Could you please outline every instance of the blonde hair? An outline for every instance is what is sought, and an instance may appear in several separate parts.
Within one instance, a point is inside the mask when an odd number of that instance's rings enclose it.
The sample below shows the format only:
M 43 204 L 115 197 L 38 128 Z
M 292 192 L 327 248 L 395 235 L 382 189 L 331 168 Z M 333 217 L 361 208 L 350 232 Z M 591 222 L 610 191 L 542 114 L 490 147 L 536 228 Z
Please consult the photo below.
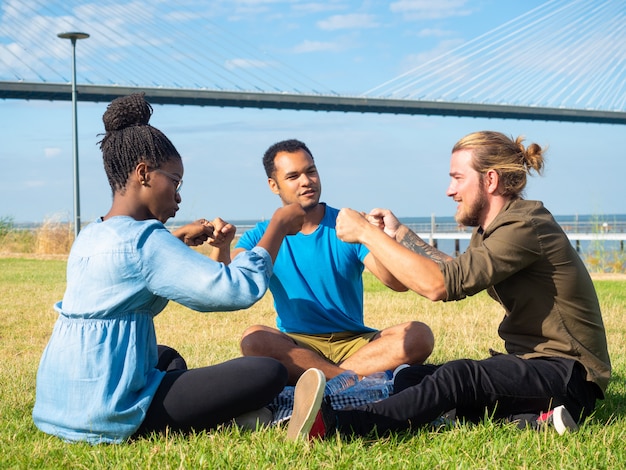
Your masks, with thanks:
M 514 198 L 521 198 L 527 182 L 527 175 L 533 170 L 540 175 L 544 166 L 544 149 L 536 143 L 532 143 L 526 147 L 523 145 L 524 137 L 519 135 L 515 140 L 501 133 L 492 131 L 479 131 L 467 135 L 458 141 L 453 148 L 452 152 L 469 149 L 473 151 L 472 167 L 481 174 L 494 169 L 500 177 L 500 182 L 502 189 L 502 195 Z

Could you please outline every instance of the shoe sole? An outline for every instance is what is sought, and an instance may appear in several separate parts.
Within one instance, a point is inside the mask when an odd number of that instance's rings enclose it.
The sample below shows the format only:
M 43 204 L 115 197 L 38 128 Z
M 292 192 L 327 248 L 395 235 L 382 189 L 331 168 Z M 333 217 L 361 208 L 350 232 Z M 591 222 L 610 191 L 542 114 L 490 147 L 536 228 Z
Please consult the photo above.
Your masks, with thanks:
M 323 397 L 326 380 L 324 374 L 318 369 L 311 368 L 304 372 L 297 382 L 294 392 L 294 402 L 293 413 L 290 419 L 287 431 L 287 439 L 293 441 L 300 439 L 308 440 L 308 436 L 320 408 Z
M 563 405 L 554 408 L 552 418 L 554 427 L 558 434 L 562 435 L 568 432 L 574 432 L 578 430 L 578 425 L 569 412 Z

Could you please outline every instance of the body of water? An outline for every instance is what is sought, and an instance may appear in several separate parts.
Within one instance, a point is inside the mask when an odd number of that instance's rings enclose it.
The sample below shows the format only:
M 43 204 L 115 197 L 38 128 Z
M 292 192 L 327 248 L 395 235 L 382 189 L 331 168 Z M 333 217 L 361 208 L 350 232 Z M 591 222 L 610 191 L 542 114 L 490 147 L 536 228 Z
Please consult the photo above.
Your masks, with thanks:
M 554 215 L 555 219 L 568 234 L 593 234 L 603 233 L 624 234 L 626 238 L 626 214 L 611 214 L 609 215 Z M 471 233 L 472 228 L 466 227 L 459 227 L 452 216 L 448 217 L 438 217 L 434 215 L 430 217 L 413 217 L 399 218 L 402 222 L 418 234 L 430 234 L 432 229 L 435 233 L 440 232 L 450 233 L 457 231 L 461 233 Z M 610 251 L 624 251 L 624 240 L 581 240 L 577 242 L 572 239 L 572 244 L 582 253 L 601 250 Z M 441 239 L 437 241 L 437 248 L 448 254 L 454 254 L 456 243 L 454 239 Z M 464 252 L 470 241 L 466 239 L 460 239 L 457 244 L 460 252 Z
M 433 215 L 417 217 L 400 217 L 401 222 L 408 226 L 414 231 L 422 236 L 428 243 L 430 232 L 434 233 L 438 249 L 453 256 L 457 248 L 461 252 L 465 251 L 469 243 L 468 235 L 473 229 L 468 227 L 459 227 L 452 216 L 440 216 Z M 568 234 L 596 234 L 600 233 L 619 234 L 626 234 L 626 214 L 611 214 L 609 215 L 560 215 L 554 217 Z M 591 251 L 618 252 L 624 251 L 624 238 L 620 240 L 584 240 L 576 241 L 572 240 L 572 244 L 583 254 Z M 237 234 L 240 235 L 254 226 L 260 219 L 229 220 L 237 227 Z M 23 229 L 37 229 L 42 223 L 19 223 L 14 226 Z M 170 229 L 186 224 L 190 221 L 174 220 L 167 224 Z M 448 238 L 437 240 L 436 233 L 446 233 Z M 461 234 L 458 240 L 448 237 L 455 233 Z
M 555 216 L 556 221 L 562 226 L 567 233 L 626 233 L 626 214 L 613 214 L 609 215 L 567 215 Z M 473 229 L 469 227 L 459 227 L 452 216 L 440 217 L 433 215 L 424 217 L 399 217 L 400 221 L 411 228 L 415 232 L 424 236 L 425 241 L 429 242 L 428 236 L 433 230 L 436 239 L 436 233 L 462 233 L 465 238 Z M 596 241 L 582 240 L 578 242 L 572 241 L 573 245 L 582 253 L 601 250 L 608 251 L 622 251 L 624 242 L 619 240 L 612 240 Z M 437 239 L 437 248 L 446 253 L 454 255 L 457 245 L 460 252 L 465 251 L 469 243 L 468 238 L 461 239 L 457 242 L 453 239 Z M 235 220 L 230 222 L 238 226 L 238 236 L 256 224 L 259 220 Z

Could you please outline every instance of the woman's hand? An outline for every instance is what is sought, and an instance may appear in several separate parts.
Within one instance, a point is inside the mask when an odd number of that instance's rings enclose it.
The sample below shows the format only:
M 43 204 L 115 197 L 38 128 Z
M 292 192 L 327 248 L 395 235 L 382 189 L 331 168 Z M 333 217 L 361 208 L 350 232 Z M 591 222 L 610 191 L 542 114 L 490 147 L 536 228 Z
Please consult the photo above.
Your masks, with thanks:
M 174 236 L 175 236 L 189 246 L 197 246 L 201 245 L 214 235 L 214 227 L 212 223 L 205 219 L 200 219 L 185 225 L 172 232 Z

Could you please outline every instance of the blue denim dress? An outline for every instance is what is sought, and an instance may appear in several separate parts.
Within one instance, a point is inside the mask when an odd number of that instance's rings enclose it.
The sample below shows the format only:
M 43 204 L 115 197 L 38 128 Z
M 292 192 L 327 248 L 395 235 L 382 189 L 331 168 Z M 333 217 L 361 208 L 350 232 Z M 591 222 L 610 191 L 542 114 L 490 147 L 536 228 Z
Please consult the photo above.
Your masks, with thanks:
M 39 366 L 33 419 L 39 429 L 68 441 L 107 442 L 121 442 L 133 434 L 140 425 L 164 374 L 155 368 L 157 361 L 157 344 L 153 319 L 172 300 L 198 311 L 227 311 L 247 308 L 260 299 L 266 291 L 272 272 L 271 257 L 262 247 L 239 254 L 228 267 L 216 262 L 188 247 L 156 220 L 138 221 L 128 217 L 114 217 L 105 221 L 99 220 L 85 227 L 75 242 L 68 259 L 66 291 L 62 301 L 54 305 L 59 315 Z

